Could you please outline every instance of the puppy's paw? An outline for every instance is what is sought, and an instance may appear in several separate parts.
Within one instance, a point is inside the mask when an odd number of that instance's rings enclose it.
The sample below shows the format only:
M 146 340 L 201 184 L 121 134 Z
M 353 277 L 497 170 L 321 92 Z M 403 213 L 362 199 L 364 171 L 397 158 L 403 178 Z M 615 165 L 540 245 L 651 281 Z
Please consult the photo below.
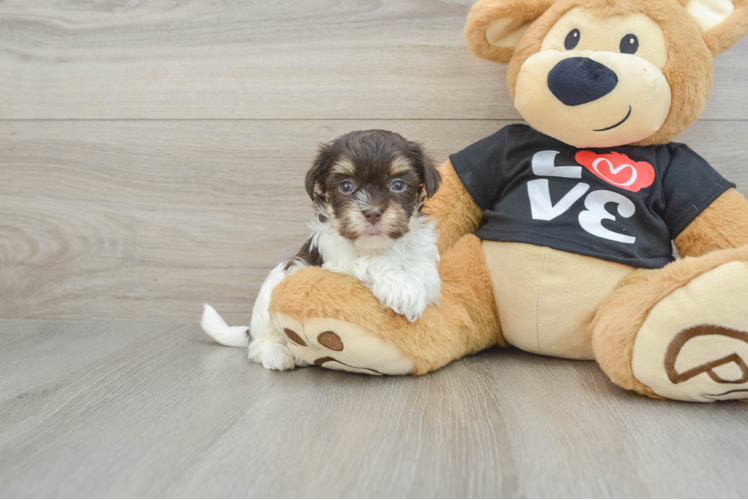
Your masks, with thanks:
M 428 303 L 423 294 L 411 296 L 404 306 L 398 306 L 398 309 L 393 308 L 397 313 L 406 317 L 410 322 L 414 322 L 421 318 L 428 304 Z
M 389 308 L 399 314 L 404 316 L 411 322 L 417 321 L 423 314 L 429 302 L 429 297 L 423 287 L 407 281 L 394 279 L 396 280 L 384 280 L 379 283 L 377 287 L 372 288 L 372 292 L 377 296 L 384 307 Z
M 295 359 L 288 347 L 281 343 L 273 342 L 255 341 L 250 344 L 248 353 L 249 359 L 261 364 L 265 369 L 281 371 L 291 370 L 296 367 Z

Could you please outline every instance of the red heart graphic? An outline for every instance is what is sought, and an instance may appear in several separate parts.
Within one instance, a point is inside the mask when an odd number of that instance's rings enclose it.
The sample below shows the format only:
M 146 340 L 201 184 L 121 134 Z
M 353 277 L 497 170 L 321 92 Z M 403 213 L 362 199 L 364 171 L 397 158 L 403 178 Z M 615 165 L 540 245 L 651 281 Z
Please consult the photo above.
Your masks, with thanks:
M 576 156 L 576 160 L 596 176 L 617 187 L 634 192 L 638 192 L 643 188 L 651 186 L 655 179 L 655 169 L 649 162 L 637 162 L 632 160 L 626 155 L 614 152 L 602 156 L 590 151 L 580 151 Z

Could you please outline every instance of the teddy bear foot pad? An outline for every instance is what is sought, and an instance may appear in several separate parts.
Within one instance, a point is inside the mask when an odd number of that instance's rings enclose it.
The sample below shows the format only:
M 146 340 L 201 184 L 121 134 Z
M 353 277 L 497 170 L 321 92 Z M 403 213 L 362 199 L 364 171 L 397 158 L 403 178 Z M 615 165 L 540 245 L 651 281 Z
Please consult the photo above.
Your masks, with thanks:
M 329 369 L 374 375 L 402 375 L 411 373 L 414 366 L 413 362 L 404 356 L 397 347 L 382 340 L 372 333 L 361 327 L 341 320 L 326 318 L 305 318 L 303 322 L 278 312 L 274 317 L 276 322 L 284 332 L 288 346 L 295 357 L 309 364 L 323 367 Z
M 632 367 L 634 376 L 660 396 L 683 401 L 708 402 L 733 399 L 748 400 L 748 284 L 748 262 L 732 262 L 716 268 L 696 278 L 663 299 L 654 307 L 639 331 L 634 345 Z

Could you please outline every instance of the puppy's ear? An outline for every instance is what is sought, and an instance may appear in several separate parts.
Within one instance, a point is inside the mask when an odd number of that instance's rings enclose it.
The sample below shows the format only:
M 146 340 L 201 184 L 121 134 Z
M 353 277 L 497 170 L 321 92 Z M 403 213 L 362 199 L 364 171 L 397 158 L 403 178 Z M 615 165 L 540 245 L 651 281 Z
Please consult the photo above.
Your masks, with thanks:
M 336 160 L 337 156 L 335 149 L 332 143 L 326 143 L 320 145 L 317 156 L 312 166 L 306 175 L 305 186 L 306 190 L 312 201 L 317 202 L 324 197 L 325 187 L 324 182 L 326 177 Z
M 413 165 L 425 189 L 427 195 L 430 199 L 437 191 L 441 183 L 441 176 L 437 169 L 434 161 L 424 150 L 420 144 L 411 142 L 406 148 L 409 158 Z

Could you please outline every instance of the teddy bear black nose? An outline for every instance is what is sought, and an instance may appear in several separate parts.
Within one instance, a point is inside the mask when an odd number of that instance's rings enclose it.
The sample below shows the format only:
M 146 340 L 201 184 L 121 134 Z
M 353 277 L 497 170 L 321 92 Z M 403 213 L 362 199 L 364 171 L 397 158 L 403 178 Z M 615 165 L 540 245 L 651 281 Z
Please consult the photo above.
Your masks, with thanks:
M 550 72 L 548 76 L 548 86 L 552 93 L 563 103 L 568 106 L 576 106 L 595 101 L 610 93 L 618 85 L 618 78 L 616 73 L 606 66 L 591 59 L 580 57 L 572 57 L 559 62 Z

